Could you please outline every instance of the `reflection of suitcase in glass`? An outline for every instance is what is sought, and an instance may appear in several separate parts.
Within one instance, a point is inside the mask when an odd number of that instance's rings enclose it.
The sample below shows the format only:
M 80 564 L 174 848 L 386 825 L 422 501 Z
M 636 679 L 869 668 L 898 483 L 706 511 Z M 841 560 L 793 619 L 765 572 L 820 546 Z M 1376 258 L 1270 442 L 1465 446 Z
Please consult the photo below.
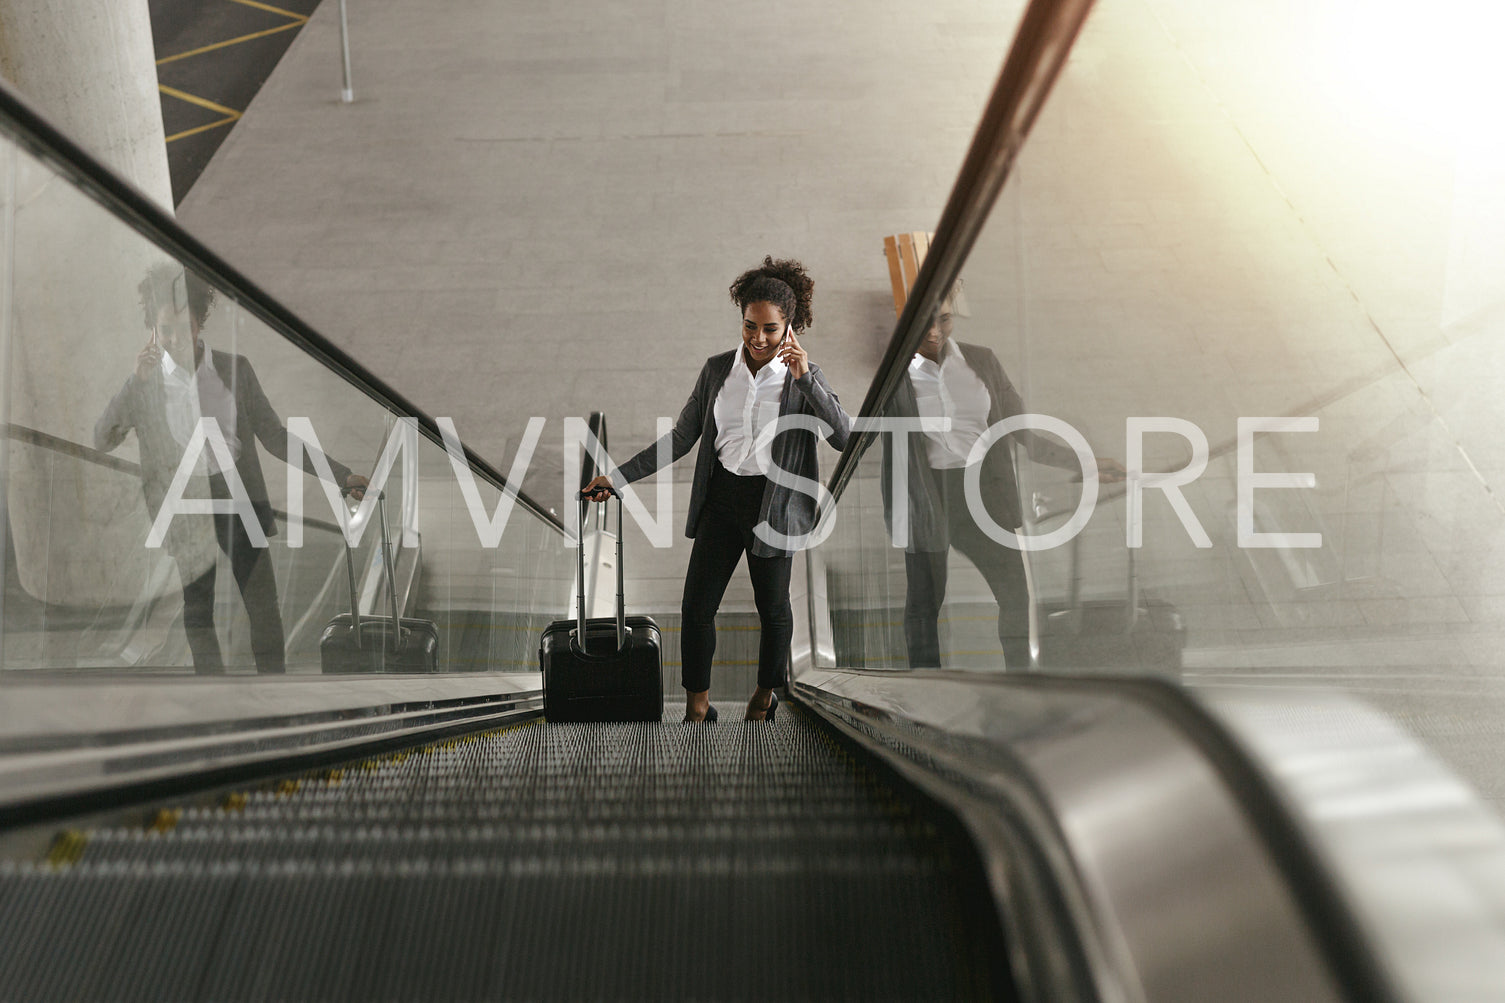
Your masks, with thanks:
M 1071 540 L 1070 593 L 1064 602 L 1033 602 L 1030 613 L 1031 669 L 1097 669 L 1107 671 L 1180 671 L 1186 638 L 1184 619 L 1174 604 L 1142 594 L 1138 586 L 1133 547 L 1127 550 L 1127 585 L 1125 597 L 1084 601 L 1081 597 L 1079 536 Z M 1037 499 L 1032 508 L 1035 525 L 1066 513 L 1049 509 Z M 1025 553 L 1025 565 L 1029 568 L 1029 553 Z
M 338 614 L 327 624 L 320 638 L 321 671 L 326 674 L 368 672 L 407 673 L 429 673 L 437 670 L 438 632 L 434 621 L 399 616 L 391 547 L 388 538 L 383 498 L 378 495 L 378 510 L 381 527 L 382 562 L 390 596 L 391 616 L 361 615 L 353 554 L 349 546 L 345 547 L 351 598 L 351 612 Z M 399 624 L 394 636 L 393 623 Z
M 586 618 L 584 543 L 583 536 L 585 501 L 581 505 L 577 618 L 552 622 L 541 637 L 539 656 L 543 676 L 545 720 L 552 722 L 661 721 L 663 713 L 661 666 L 662 643 L 659 628 L 649 616 L 625 616 L 623 588 L 621 497 L 617 498 L 617 601 L 615 617 Z
M 1056 668 L 1136 669 L 1180 672 L 1186 631 L 1179 609 L 1170 603 L 1140 595 L 1131 620 L 1129 601 L 1113 599 L 1071 603 L 1043 603 L 1038 608 L 1038 667 L 1045 670 Z

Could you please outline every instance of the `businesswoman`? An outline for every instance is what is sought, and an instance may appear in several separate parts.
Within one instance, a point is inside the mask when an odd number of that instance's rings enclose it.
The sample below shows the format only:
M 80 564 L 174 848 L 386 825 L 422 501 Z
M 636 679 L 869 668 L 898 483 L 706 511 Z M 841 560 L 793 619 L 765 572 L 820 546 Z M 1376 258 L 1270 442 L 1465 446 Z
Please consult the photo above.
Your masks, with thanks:
M 782 416 L 812 416 L 826 425 L 825 439 L 838 450 L 845 447 L 851 422 L 817 366 L 811 363 L 797 336 L 810 325 L 813 282 L 799 261 L 765 258 L 762 265 L 740 275 L 730 286 L 730 297 L 741 313 L 741 344 L 706 361 L 672 431 L 665 438 L 676 461 L 700 440 L 685 535 L 694 540 L 685 581 L 682 605 L 682 683 L 687 693 L 685 721 L 717 720 L 709 699 L 711 666 L 716 643 L 715 616 L 731 575 L 745 552 L 761 627 L 757 687 L 747 706 L 745 720 L 773 720 L 778 702 L 774 689 L 783 684 L 792 633 L 789 587 L 794 551 L 782 547 L 814 529 L 816 498 L 776 483 L 764 473 L 773 466 L 814 482 L 818 477 L 815 432 L 803 427 L 777 433 L 761 460 L 755 447 L 760 434 Z M 622 464 L 615 480 L 598 475 L 581 491 L 598 502 L 608 497 L 608 489 L 646 477 L 659 469 L 657 442 Z

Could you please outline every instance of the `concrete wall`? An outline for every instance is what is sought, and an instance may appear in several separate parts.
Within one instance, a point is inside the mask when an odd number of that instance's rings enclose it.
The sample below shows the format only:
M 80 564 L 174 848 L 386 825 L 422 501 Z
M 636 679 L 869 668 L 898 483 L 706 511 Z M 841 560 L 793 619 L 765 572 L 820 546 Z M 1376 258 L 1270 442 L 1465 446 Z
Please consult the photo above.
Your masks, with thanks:
M 134 289 L 148 265 L 162 255 L 22 154 L 14 160 L 15 179 L 6 211 L 14 215 L 13 287 L 4 291 L 10 315 L 7 420 L 87 444 L 95 417 L 129 371 L 129 361 L 146 340 Z M 170 213 L 172 204 L 148 10 L 145 0 L 80 5 L 10 0 L 0 4 L 0 74 L 52 122 Z M 153 557 L 139 547 L 139 518 L 121 517 L 140 507 L 138 487 L 127 478 L 58 460 L 32 448 L 12 445 L 6 487 L 21 586 L 47 602 L 82 604 L 131 602 Z

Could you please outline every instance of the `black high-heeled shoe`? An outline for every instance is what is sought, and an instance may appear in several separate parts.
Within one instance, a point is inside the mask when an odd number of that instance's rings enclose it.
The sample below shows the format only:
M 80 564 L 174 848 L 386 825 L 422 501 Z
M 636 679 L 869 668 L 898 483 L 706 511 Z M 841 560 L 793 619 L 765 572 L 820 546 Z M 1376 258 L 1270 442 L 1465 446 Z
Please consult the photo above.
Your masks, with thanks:
M 718 711 L 713 705 L 709 705 L 704 718 L 700 720 L 706 723 L 713 723 L 717 721 L 719 717 Z M 700 723 L 699 721 L 693 721 L 687 716 L 682 720 L 686 723 Z
M 775 716 L 779 701 L 776 692 L 770 692 L 770 702 L 768 707 L 764 713 L 763 721 L 772 722 L 775 720 Z

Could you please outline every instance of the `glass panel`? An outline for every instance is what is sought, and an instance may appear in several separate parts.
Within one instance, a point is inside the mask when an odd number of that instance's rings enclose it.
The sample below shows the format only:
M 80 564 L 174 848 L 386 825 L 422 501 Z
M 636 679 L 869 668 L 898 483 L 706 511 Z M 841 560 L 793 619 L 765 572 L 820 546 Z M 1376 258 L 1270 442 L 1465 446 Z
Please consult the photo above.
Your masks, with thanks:
M 335 670 L 320 654 L 328 628 L 351 609 L 351 575 L 368 632 L 348 671 L 409 672 L 425 668 L 388 650 L 392 582 L 405 617 L 435 621 L 439 672 L 536 671 L 536 637 L 547 621 L 564 616 L 573 561 L 558 530 L 518 502 L 495 546 L 484 546 L 445 449 L 258 318 L 255 312 L 182 265 L 35 158 L 4 143 L 3 177 L 15 164 L 14 195 L 5 199 L 6 232 L 18 249 L 7 293 L 5 482 L 8 514 L 3 646 L 5 677 L 36 682 L 48 673 L 223 674 L 245 678 Z M 328 493 L 380 480 L 385 503 L 335 498 Z M 501 491 L 476 477 L 484 518 L 496 510 Z M 380 543 L 383 506 L 393 550 L 390 577 Z M 341 521 L 360 536 L 348 559 Z
M 564 617 L 573 580 L 574 556 L 561 535 L 529 514 L 520 504 L 515 505 L 497 547 L 481 547 L 479 532 L 445 450 L 425 438 L 420 451 L 422 578 L 418 585 L 417 616 L 435 621 L 439 628 L 442 668 L 446 671 L 536 671 L 538 639 L 549 622 Z M 502 492 L 477 478 L 477 488 L 485 520 L 496 512 Z
M 886 540 L 882 449 L 868 451 L 839 507 L 839 529 L 823 549 L 842 665 L 1156 673 L 1202 685 L 1334 684 L 1361 693 L 1415 729 L 1487 793 L 1502 789 L 1493 748 L 1505 710 L 1505 575 L 1498 390 L 1505 354 L 1498 331 L 1505 290 L 1494 260 L 1505 230 L 1501 147 L 1483 114 L 1477 67 L 1496 64 L 1450 30 L 1434 73 L 1406 74 L 1404 88 L 1353 35 L 1389 32 L 1408 60 L 1432 44 L 1416 18 L 1361 8 L 1192 4 L 1099 4 L 963 271 L 932 350 L 938 364 L 916 364 L 889 414 L 943 414 L 955 422 L 951 438 L 914 436 L 908 521 L 930 540 L 902 549 Z M 968 504 L 964 480 L 977 434 L 1017 411 L 1043 414 L 1069 425 L 1087 454 L 1140 468 L 1143 479 L 1101 486 L 1086 523 L 1067 543 L 1023 554 L 988 538 L 987 524 L 1036 536 L 1061 528 L 1082 497 L 1078 463 L 1061 436 L 1042 435 L 1028 451 L 1016 435 L 1018 474 L 1003 443 L 974 465 L 982 504 Z M 1368 83 L 1388 79 L 1409 101 L 1377 101 Z M 876 639 L 897 620 L 909 624 L 903 646 Z M 1186 482 L 1173 493 L 1157 473 Z

